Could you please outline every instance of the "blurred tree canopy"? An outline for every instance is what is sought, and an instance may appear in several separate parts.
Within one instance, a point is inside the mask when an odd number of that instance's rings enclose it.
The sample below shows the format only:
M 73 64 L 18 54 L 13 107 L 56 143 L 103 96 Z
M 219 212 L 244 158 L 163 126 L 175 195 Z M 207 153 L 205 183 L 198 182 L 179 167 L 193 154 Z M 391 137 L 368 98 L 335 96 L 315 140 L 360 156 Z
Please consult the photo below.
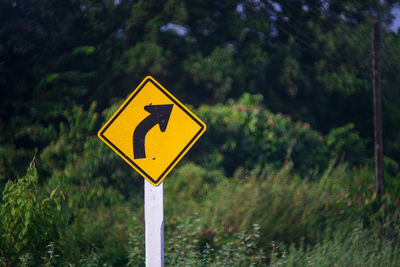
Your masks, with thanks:
M 399 263 L 400 225 L 400 60 L 400 34 L 390 30 L 396 0 L 364 0 L 181 0 L 154 1 L 114 0 L 2 0 L 0 7 L 0 266 L 144 266 L 143 213 L 143 179 L 97 138 L 96 132 L 146 75 L 151 75 L 207 123 L 207 131 L 172 173 L 173 178 L 165 183 L 166 264 L 173 266 L 248 265 L 255 264 L 297 265 L 388 266 Z M 385 164 L 385 193 L 380 200 L 374 192 L 373 149 L 373 115 L 371 73 L 371 24 L 376 18 L 381 20 L 383 33 L 381 66 Z
M 184 102 L 195 106 L 223 102 L 229 98 L 238 98 L 245 92 L 263 95 L 263 104 L 273 112 L 288 114 L 295 119 L 309 122 L 313 128 L 327 134 L 331 128 L 351 123 L 364 139 L 372 141 L 372 94 L 370 78 L 371 20 L 377 18 L 382 19 L 384 35 L 382 71 L 385 154 L 396 160 L 400 160 L 400 145 L 397 141 L 400 133 L 399 60 L 398 48 L 400 44 L 399 35 L 388 30 L 392 19 L 391 10 L 396 1 L 348 1 L 344 0 L 318 1 L 314 0 L 294 1 L 238 1 L 230 0 L 208 1 L 150 1 L 110 0 L 99 1 L 77 0 L 7 0 L 0 3 L 0 147 L 0 177 L 21 176 L 35 149 L 41 150 L 58 136 L 60 120 L 65 121 L 63 113 L 78 104 L 88 109 L 93 101 L 98 102 L 97 111 L 101 112 L 116 101 L 123 98 L 147 75 L 152 75 Z

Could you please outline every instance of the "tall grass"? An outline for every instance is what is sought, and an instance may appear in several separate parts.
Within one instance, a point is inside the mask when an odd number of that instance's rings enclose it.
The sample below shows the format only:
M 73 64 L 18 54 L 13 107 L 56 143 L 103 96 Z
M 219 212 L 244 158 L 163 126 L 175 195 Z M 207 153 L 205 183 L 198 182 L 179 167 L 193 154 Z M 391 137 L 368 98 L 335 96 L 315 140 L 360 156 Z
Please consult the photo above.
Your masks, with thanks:
M 323 239 L 318 242 L 315 246 L 307 246 L 303 245 L 297 248 L 293 245 L 288 248 L 275 246 L 271 253 L 270 262 L 270 266 L 354 266 L 366 267 L 367 266 L 400 266 L 400 247 L 390 240 L 385 240 L 374 230 L 369 230 L 363 229 L 361 225 L 355 225 L 351 231 L 337 229 L 333 234 L 327 230 Z

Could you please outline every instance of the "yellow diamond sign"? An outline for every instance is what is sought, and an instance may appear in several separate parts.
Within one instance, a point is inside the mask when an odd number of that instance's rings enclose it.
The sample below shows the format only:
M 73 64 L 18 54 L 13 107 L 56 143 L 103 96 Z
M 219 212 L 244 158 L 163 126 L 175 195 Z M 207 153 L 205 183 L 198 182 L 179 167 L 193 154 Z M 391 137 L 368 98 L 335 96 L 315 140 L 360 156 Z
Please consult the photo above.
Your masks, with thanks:
M 99 138 L 109 146 L 131 166 L 153 185 L 158 185 L 189 150 L 198 139 L 206 131 L 206 125 L 178 100 L 172 95 L 161 85 L 151 77 L 147 76 L 124 102 L 110 119 L 105 124 L 98 133 Z

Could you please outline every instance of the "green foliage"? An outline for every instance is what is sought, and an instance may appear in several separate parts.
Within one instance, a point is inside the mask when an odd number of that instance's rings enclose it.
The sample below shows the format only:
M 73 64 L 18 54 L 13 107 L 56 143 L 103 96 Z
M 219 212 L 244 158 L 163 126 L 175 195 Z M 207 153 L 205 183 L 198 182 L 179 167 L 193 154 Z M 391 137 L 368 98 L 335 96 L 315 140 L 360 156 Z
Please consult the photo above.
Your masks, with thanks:
M 379 236 L 375 231 L 363 229 L 361 225 L 355 225 L 352 231 L 337 230 L 332 233 L 327 232 L 319 243 L 314 246 L 307 246 L 303 245 L 299 247 L 291 246 L 288 248 L 284 246 L 276 245 L 270 254 L 271 261 L 269 266 L 361 266 L 398 266 L 400 262 L 400 252 L 398 246 L 390 240 L 381 240 Z
M 287 164 L 281 171 L 275 173 L 269 169 L 258 169 L 248 174 L 237 172 L 233 179 L 221 182 L 209 195 L 202 210 L 206 224 L 227 231 L 222 234 L 228 234 L 230 229 L 241 231 L 249 231 L 254 223 L 261 226 L 261 237 L 259 241 L 266 247 L 274 240 L 286 243 L 291 243 L 304 239 L 309 242 L 315 242 L 320 228 L 324 226 L 324 217 L 321 211 L 329 202 L 329 198 L 317 185 L 300 179 L 291 173 L 291 164 Z
M 89 55 L 95 52 L 95 47 L 93 46 L 80 46 L 82 47 L 77 47 L 73 49 L 73 54 L 76 54 Z
M 229 45 L 224 48 L 216 47 L 209 56 L 205 57 L 198 53 L 190 56 L 184 63 L 184 68 L 190 75 L 194 81 L 196 86 L 204 87 L 206 91 L 212 92 L 214 100 L 221 101 L 225 99 L 231 89 L 234 73 L 232 53 L 233 54 L 233 45 Z
M 181 215 L 189 213 L 194 210 L 200 210 L 200 215 L 203 227 L 214 233 L 207 240 L 211 245 L 215 245 L 214 237 L 219 240 L 216 245 L 220 244 L 230 237 L 233 232 L 242 231 L 247 232 L 251 230 L 254 223 L 259 224 L 261 236 L 258 241 L 264 248 L 271 249 L 271 242 L 275 241 L 285 244 L 298 244 L 302 242 L 309 245 L 315 244 L 321 237 L 321 233 L 328 227 L 348 229 L 354 221 L 360 221 L 367 227 L 375 228 L 381 221 L 384 213 L 386 220 L 385 231 L 392 240 L 397 239 L 395 232 L 396 226 L 400 219 L 400 205 L 397 194 L 389 189 L 379 202 L 374 192 L 374 172 L 367 167 L 350 169 L 345 165 L 341 164 L 335 167 L 334 160 L 318 181 L 312 181 L 304 179 L 293 173 L 293 164 L 289 163 L 279 171 L 267 166 L 263 168 L 259 166 L 251 171 L 244 169 L 237 170 L 233 178 L 229 179 L 191 164 L 185 165 L 178 169 L 175 176 L 166 183 L 166 207 L 167 225 L 176 225 Z M 208 188 L 206 196 L 200 194 L 202 188 Z M 197 187 L 197 179 L 203 180 L 202 187 Z M 193 186 L 199 190 L 192 190 Z
M 332 129 L 326 137 L 326 144 L 328 149 L 332 152 L 332 156 L 334 156 L 337 158 L 341 158 L 347 162 L 353 165 L 365 163 L 366 145 L 366 141 L 360 137 L 358 133 L 354 129 L 354 125 L 355 124 L 351 123 L 337 128 Z
M 74 202 L 75 206 L 69 205 L 70 212 L 73 212 L 73 217 L 68 217 L 68 227 L 57 244 L 59 248 L 59 257 L 56 262 L 61 265 L 67 263 L 75 264 L 77 266 L 93 265 L 118 266 L 124 266 L 127 262 L 128 242 L 126 229 L 130 215 L 127 207 L 121 203 L 110 207 L 100 206 L 95 209 L 83 208 L 78 207 Z
M 383 215 L 386 217 L 388 230 L 390 232 L 392 228 L 393 224 L 397 224 L 399 220 L 400 206 L 398 195 L 398 191 L 394 191 L 393 188 L 389 188 L 379 201 L 375 192 L 375 172 L 368 167 L 353 168 L 349 170 L 345 164 L 336 168 L 328 168 L 322 178 L 320 182 L 324 189 L 331 197 L 331 202 L 326 208 L 325 212 L 336 220 L 345 221 L 350 224 L 353 221 L 360 220 L 367 225 L 381 221 Z
M 292 121 L 289 117 L 271 112 L 261 106 L 262 96 L 245 94 L 238 102 L 231 100 L 225 105 L 201 106 L 198 113 L 207 121 L 208 131 L 203 146 L 193 151 L 192 156 L 196 163 L 184 160 L 165 182 L 165 207 L 166 259 L 171 265 L 228 266 L 235 262 L 244 266 L 262 266 L 273 261 L 274 245 L 317 247 L 321 240 L 335 240 L 323 235 L 324 231 L 334 232 L 341 228 L 350 231 L 354 221 L 361 221 L 367 231 L 375 229 L 385 214 L 382 238 L 396 242 L 400 239 L 396 231 L 399 220 L 398 186 L 388 189 L 380 201 L 374 195 L 374 175 L 368 166 L 358 167 L 326 160 L 332 156 L 354 164 L 364 144 L 351 125 L 334 129 L 325 137 L 305 123 Z M 94 104 L 86 111 L 77 106 L 64 114 L 64 122 L 60 124 L 58 137 L 44 149 L 39 160 L 41 177 L 39 186 L 36 172 L 30 169 L 24 178 L 8 183 L 4 191 L 24 214 L 30 209 L 41 211 L 39 219 L 29 219 L 28 230 L 22 231 L 26 221 L 25 214 L 13 222 L 5 220 L 0 229 L 9 236 L 22 236 L 16 242 L 26 245 L 8 247 L 4 259 L 24 266 L 69 264 L 73 266 L 120 265 L 140 266 L 144 264 L 144 251 L 142 221 L 142 180 L 111 151 L 93 135 L 98 123 Z M 388 178 L 387 183 L 394 185 L 398 169 L 397 163 L 387 158 L 386 163 Z M 30 199 L 33 193 L 32 203 L 21 201 L 15 192 L 17 185 L 26 186 L 29 193 L 21 199 Z M 35 234 L 35 228 L 48 232 L 46 238 L 36 240 L 27 234 Z M 117 102 L 103 116 L 108 119 L 118 106 Z M 231 170 L 226 167 L 227 161 L 238 162 Z M 194 211 L 198 211 L 196 219 L 190 218 Z M 24 182 L 29 177 L 35 177 L 31 183 Z M 302 253 L 295 260 L 301 261 Z M 67 201 L 58 201 L 61 196 Z M 230 178 L 225 175 L 233 172 Z
M 209 235 L 210 229 L 202 229 L 199 225 L 201 221 L 190 216 L 187 221 L 179 225 L 166 236 L 165 266 L 289 266 L 396 266 L 400 263 L 399 248 L 393 240 L 382 240 L 376 231 L 363 228 L 360 224 L 354 223 L 349 227 L 332 229 L 328 227 L 317 243 L 313 245 L 307 245 L 303 243 L 288 246 L 283 243 L 271 241 L 268 254 L 259 244 L 259 240 L 262 236 L 259 225 L 255 224 L 248 233 L 241 232 L 237 233 L 220 245 L 215 246 L 216 235 L 210 244 L 205 242 L 204 246 L 199 246 L 205 235 Z M 144 243 L 140 237 L 143 233 L 138 234 L 136 228 L 135 235 L 132 235 L 130 244 L 132 249 L 129 255 L 130 261 L 128 266 L 144 266 Z
M 187 163 L 178 168 L 171 176 L 174 179 L 170 182 L 165 184 L 165 190 L 169 192 L 172 197 L 177 197 L 181 198 L 186 201 L 192 201 L 190 200 L 200 201 L 204 200 L 207 196 L 208 192 L 217 184 L 227 178 L 218 170 L 209 170 L 195 164 L 191 162 L 187 162 Z
M 253 95 L 246 93 L 237 101 L 229 100 L 225 105 L 201 106 L 198 113 L 209 127 L 203 138 L 203 143 L 195 160 L 212 168 L 218 168 L 223 167 L 228 175 L 232 175 L 236 168 L 243 167 L 251 170 L 258 164 L 267 164 L 279 168 L 289 161 L 294 163 L 294 169 L 304 175 L 311 175 L 314 170 L 322 170 L 327 167 L 331 158 L 337 157 L 354 164 L 359 164 L 365 161 L 365 142 L 354 129 L 354 125 L 350 124 L 334 129 L 325 137 L 320 133 L 312 129 L 308 123 L 299 121 L 294 122 L 289 115 L 275 114 L 262 106 L 262 95 Z
M 138 185 L 143 181 L 139 179 L 139 174 L 133 173 L 130 167 L 123 164 L 115 153 L 103 144 L 94 134 L 95 126 L 99 127 L 97 116 L 95 109 L 96 106 L 94 102 L 86 112 L 80 107 L 75 107 L 70 111 L 65 113 L 67 124 L 61 123 L 59 137 L 48 145 L 43 151 L 40 157 L 41 167 L 41 171 L 47 174 L 51 177 L 49 181 L 50 184 L 62 183 L 73 196 L 70 201 L 75 200 L 78 205 L 90 206 L 99 204 L 99 201 L 107 205 L 115 203 L 119 201 L 125 196 L 132 195 L 138 191 Z M 80 192 L 81 194 L 71 193 L 73 192 Z
M 61 208 L 56 217 L 49 213 L 44 215 L 48 222 L 33 221 L 31 228 L 38 227 L 55 232 L 51 238 L 43 234 L 43 238 L 33 238 L 42 234 L 37 230 L 26 230 L 31 234 L 23 240 L 35 243 L 25 250 L 13 250 L 7 251 L 13 260 L 23 256 L 26 266 L 36 266 L 40 263 L 50 262 L 55 264 L 68 263 L 81 266 L 96 264 L 120 265 L 126 263 L 127 243 L 124 236 L 125 220 L 128 215 L 125 206 L 121 204 L 125 195 L 136 193 L 131 188 L 139 188 L 130 182 L 132 178 L 131 169 L 121 169 L 121 163 L 114 154 L 101 144 L 97 137 L 91 136 L 97 126 L 97 115 L 94 102 L 86 112 L 80 107 L 75 107 L 64 113 L 65 121 L 60 123 L 58 138 L 51 142 L 42 152 L 39 161 L 39 171 L 43 176 L 40 180 L 41 186 L 35 186 L 37 202 L 45 198 L 45 191 L 51 192 L 54 188 L 62 191 L 62 195 L 66 201 L 62 203 Z M 49 251 L 45 246 L 54 241 L 52 250 L 54 253 L 50 255 L 41 252 Z M 29 198 L 22 195 L 15 195 L 13 201 L 20 204 L 22 199 Z M 4 192 L 8 194 L 9 188 L 13 183 L 9 181 Z M 56 196 L 58 191 L 52 191 L 51 199 Z M 37 183 L 36 168 L 34 174 Z M 14 246 L 13 242 L 8 242 L 10 246 Z M 6 220 L 5 225 L 9 224 L 10 220 Z M 32 205 L 27 208 L 36 209 Z M 9 227 L 15 227 L 11 223 Z M 46 255 L 46 259 L 40 260 Z
M 211 229 L 206 229 L 201 227 L 201 221 L 195 217 L 190 216 L 175 227 L 166 232 L 165 241 L 165 266 L 258 266 L 265 261 L 265 257 L 261 248 L 257 246 L 257 241 L 260 237 L 260 229 L 258 225 L 254 225 L 252 230 L 247 233 L 242 232 L 234 234 L 231 239 L 223 244 L 216 246 L 214 241 L 210 236 L 216 238 Z M 136 226 L 135 232 L 131 234 L 130 244 L 129 261 L 128 266 L 145 266 L 143 234 Z
M 178 96 L 193 105 L 223 102 L 232 97 L 236 99 L 247 92 L 263 95 L 262 104 L 275 113 L 279 111 L 292 117 L 294 121 L 306 121 L 319 131 L 326 133 L 338 126 L 353 123 L 355 131 L 365 138 L 372 138 L 372 112 L 370 82 L 370 19 L 366 14 L 380 14 L 389 26 L 391 18 L 390 9 L 394 2 L 389 0 L 380 6 L 376 1 L 334 1 L 329 5 L 309 0 L 297 3 L 281 0 L 265 3 L 260 2 L 225 0 L 218 2 L 167 1 L 163 3 L 132 2 L 128 0 L 95 2 L 91 1 L 65 1 L 60 7 L 53 1 L 39 2 L 25 0 L 16 2 L 9 1 L 1 7 L 6 15 L 0 26 L 0 39 L 9 41 L 0 43 L 0 87 L 5 88 L 0 94 L 0 114 L 1 146 L 11 151 L 5 155 L 0 153 L 0 162 L 6 164 L 7 168 L 0 168 L 0 179 L 22 175 L 36 148 L 40 151 L 57 138 L 59 122 L 65 111 L 79 105 L 88 109 L 93 101 L 99 103 L 96 111 L 101 111 L 117 99 L 124 98 L 145 75 L 154 75 Z M 385 48 L 382 52 L 382 80 L 386 155 L 398 161 L 400 157 L 398 142 L 399 114 L 397 62 L 400 35 L 390 32 L 385 25 Z M 366 148 L 367 155 L 372 157 L 372 148 Z
M 42 164 L 42 168 L 48 173 L 60 171 L 68 164 L 76 161 L 82 152 L 83 148 L 83 144 L 90 134 L 92 133 L 97 121 L 97 114 L 95 111 L 96 103 L 94 102 L 86 113 L 81 107 L 74 106 L 70 111 L 64 111 L 64 116 L 66 120 L 66 123 L 61 122 L 59 126 L 59 137 L 51 142 L 43 151 L 41 155 Z
M 163 48 L 157 45 L 152 42 L 144 42 L 138 44 L 131 48 L 126 51 L 123 55 L 124 70 L 131 72 L 141 70 L 144 72 L 144 70 L 147 70 L 154 74 L 160 74 L 165 71 L 166 60 L 165 57 L 165 51 L 163 51 Z
M 162 3 L 149 1 L 40 1 L 6 1 L 1 4 L 0 43 L 0 190 L 0 266 L 144 266 L 143 213 L 143 179 L 95 136 L 100 124 L 97 113 L 102 112 L 103 119 L 110 118 L 120 102 L 145 75 L 152 75 L 181 100 L 196 107 L 196 114 L 206 121 L 208 130 L 165 182 L 165 207 L 166 261 L 170 266 L 310 266 L 354 266 L 399 265 L 399 252 L 400 136 L 399 54 L 400 34 L 389 32 L 385 25 L 381 64 L 385 153 L 385 195 L 378 199 L 374 192 L 375 181 L 372 167 L 372 112 L 370 82 L 370 14 L 378 14 L 389 26 L 392 1 L 328 1 L 268 1 L 166 1 Z M 38 157 L 26 171 L 26 167 L 37 152 Z
M 400 193 L 400 168 L 399 163 L 392 159 L 388 157 L 384 157 L 384 162 L 385 174 L 384 172 L 385 181 L 384 179 L 386 191 L 392 193 L 390 194 L 396 195 L 399 191 Z
M 34 161 L 32 161 L 27 171 L 27 174 L 14 182 L 9 181 L 4 188 L 0 210 L 0 217 L 2 218 L 0 222 L 1 237 L 0 244 L 3 259 L 7 264 L 16 265 L 21 262 L 19 258 L 23 255 L 25 260 L 38 265 L 45 253 L 46 245 L 58 240 L 63 224 L 60 219 L 62 203 L 65 198 L 59 187 L 54 188 L 50 194 L 41 191 L 42 189 L 38 185 L 38 176 Z

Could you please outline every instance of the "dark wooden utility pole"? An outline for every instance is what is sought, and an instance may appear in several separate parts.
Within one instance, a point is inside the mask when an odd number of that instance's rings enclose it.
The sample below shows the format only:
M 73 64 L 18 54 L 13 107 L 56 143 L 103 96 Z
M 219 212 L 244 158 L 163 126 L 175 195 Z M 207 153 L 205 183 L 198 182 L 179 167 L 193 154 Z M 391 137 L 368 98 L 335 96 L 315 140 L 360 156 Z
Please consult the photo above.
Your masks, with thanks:
M 384 193 L 384 182 L 383 159 L 383 152 L 382 129 L 382 116 L 381 99 L 380 76 L 379 59 L 380 61 L 381 34 L 381 27 L 379 21 L 374 21 L 373 25 L 372 34 L 372 76 L 373 94 L 374 116 L 374 139 L 375 137 L 374 146 L 375 162 L 376 184 L 376 188 L 375 188 L 378 200 Z

